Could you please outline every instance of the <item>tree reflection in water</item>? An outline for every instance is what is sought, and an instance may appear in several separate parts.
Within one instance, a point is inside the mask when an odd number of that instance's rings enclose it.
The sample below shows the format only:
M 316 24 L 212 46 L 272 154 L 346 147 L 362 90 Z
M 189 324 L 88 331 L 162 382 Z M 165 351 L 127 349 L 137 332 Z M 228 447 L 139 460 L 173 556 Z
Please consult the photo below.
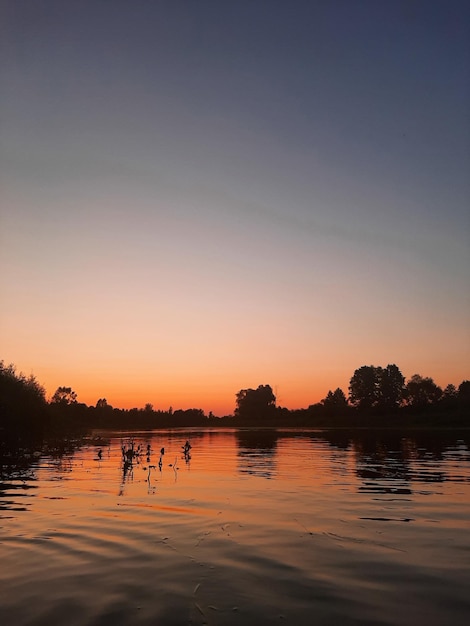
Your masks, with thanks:
M 457 469 L 459 462 L 470 458 L 470 437 L 468 432 L 420 430 L 405 432 L 390 430 L 352 430 L 350 431 L 328 431 L 314 436 L 328 441 L 331 447 L 352 450 L 356 465 L 356 474 L 362 481 L 359 491 L 407 495 L 412 493 L 419 483 L 439 483 L 448 480 L 455 480 L 457 476 L 449 476 L 449 469 L 443 471 L 441 460 L 455 460 L 455 464 L 446 464 L 446 468 Z M 440 469 L 434 469 L 433 460 Z
M 15 441 L 1 441 L 0 446 L 0 511 L 27 511 L 30 505 L 28 499 L 35 495 L 36 485 L 36 474 L 39 467 L 48 467 L 61 476 L 65 473 L 72 471 L 72 459 L 74 452 L 84 443 L 79 439 L 71 439 L 57 440 L 30 440 L 26 443 L 21 444 Z
M 258 476 L 270 479 L 276 474 L 276 465 L 277 443 L 279 436 L 278 432 L 274 430 L 238 430 L 236 434 L 238 465 L 238 471 L 242 474 L 246 474 Z

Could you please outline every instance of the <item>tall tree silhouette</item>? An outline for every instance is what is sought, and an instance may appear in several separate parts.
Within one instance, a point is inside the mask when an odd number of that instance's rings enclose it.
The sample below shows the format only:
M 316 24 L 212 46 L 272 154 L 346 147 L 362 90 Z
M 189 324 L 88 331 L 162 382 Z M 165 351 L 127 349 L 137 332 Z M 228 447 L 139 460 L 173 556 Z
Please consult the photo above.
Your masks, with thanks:
M 368 411 L 374 408 L 384 411 L 396 409 L 400 406 L 403 400 L 405 387 L 405 378 L 396 364 L 389 364 L 384 368 L 371 365 L 361 367 L 355 371 L 350 381 L 349 391 L 351 403 L 360 409 Z
M 241 421 L 254 421 L 263 420 L 274 416 L 276 408 L 276 398 L 270 385 L 261 385 L 256 389 L 242 389 L 236 395 L 236 405 L 235 414 Z
M 369 410 L 376 405 L 379 397 L 378 384 L 377 367 L 372 366 L 363 366 L 355 370 L 354 374 L 350 380 L 349 391 L 349 398 L 352 405 L 362 410 Z
M 390 410 L 398 408 L 401 404 L 403 400 L 405 388 L 405 378 L 399 369 L 396 364 L 390 364 L 383 368 L 377 368 L 378 388 L 378 406 L 386 410 Z

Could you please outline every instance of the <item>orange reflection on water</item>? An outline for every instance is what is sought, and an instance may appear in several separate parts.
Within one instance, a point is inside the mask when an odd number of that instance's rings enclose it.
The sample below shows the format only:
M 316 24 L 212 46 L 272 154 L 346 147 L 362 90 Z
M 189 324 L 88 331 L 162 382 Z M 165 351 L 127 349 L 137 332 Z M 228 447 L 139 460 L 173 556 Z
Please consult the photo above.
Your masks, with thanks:
M 203 623 L 211 612 L 224 624 L 240 623 L 234 605 L 251 624 L 270 623 L 284 614 L 294 623 L 309 623 L 312 609 L 322 616 L 320 623 L 376 623 L 388 615 L 392 626 L 416 623 L 395 611 L 405 593 L 416 609 L 413 617 L 431 610 L 431 625 L 460 622 L 465 611 L 469 576 L 466 557 L 470 548 L 467 524 L 470 513 L 470 443 L 453 435 L 412 435 L 333 432 L 329 433 L 243 429 L 237 430 L 135 432 L 132 437 L 127 433 L 96 433 L 93 439 L 62 456 L 47 454 L 25 469 L 23 477 L 4 482 L 1 557 L 0 583 L 10 606 L 10 623 L 27 626 L 43 611 L 42 624 L 57 613 L 65 623 L 73 606 L 81 623 L 100 623 L 119 602 L 121 623 L 135 624 L 137 599 L 147 623 L 168 623 L 170 611 L 180 610 L 177 623 Z M 126 467 L 122 452 L 133 445 L 137 453 Z M 190 455 L 183 454 L 185 440 L 191 441 Z

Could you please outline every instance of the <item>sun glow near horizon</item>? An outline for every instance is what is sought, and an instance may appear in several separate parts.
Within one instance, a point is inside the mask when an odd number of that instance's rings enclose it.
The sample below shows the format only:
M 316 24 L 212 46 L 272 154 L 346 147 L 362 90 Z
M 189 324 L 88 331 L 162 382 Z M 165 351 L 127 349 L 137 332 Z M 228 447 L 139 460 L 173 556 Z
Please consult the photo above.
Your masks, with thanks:
M 237 390 L 269 383 L 277 391 L 279 405 L 303 408 L 322 399 L 330 389 L 346 389 L 354 370 L 362 365 L 396 363 L 407 378 L 418 372 L 443 386 L 470 378 L 469 206 L 468 83 L 461 60 L 469 54 L 466 11 L 456 3 L 416 5 L 426 20 L 404 19 L 400 6 L 337 7 L 336 3 L 296 3 L 296 8 L 252 6 L 249 21 L 242 6 L 213 3 L 185 7 L 184 18 L 177 6 L 147 6 L 146 18 L 131 4 L 82 3 L 64 7 L 27 7 L 7 0 L 3 3 L 5 52 L 1 60 L 2 180 L 0 231 L 1 358 L 29 374 L 32 370 L 51 396 L 59 385 L 73 386 L 82 402 L 93 405 L 102 396 L 115 406 L 195 407 L 221 414 L 232 413 Z M 279 47 L 280 33 L 289 45 Z
M 78 401 L 93 407 L 99 398 L 104 398 L 115 408 L 127 409 L 144 407 L 146 403 L 152 404 L 155 410 L 201 408 L 207 416 L 210 412 L 217 416 L 234 414 L 236 393 L 242 388 L 255 388 L 261 384 L 269 384 L 275 393 L 277 405 L 291 409 L 306 408 L 324 398 L 328 391 L 339 387 L 348 395 L 349 381 L 355 370 L 362 365 L 386 365 L 395 361 L 380 362 L 376 360 L 356 363 L 351 367 L 320 367 L 315 371 L 305 370 L 305 366 L 296 368 L 271 367 L 265 375 L 259 374 L 260 369 L 241 366 L 231 371 L 208 372 L 205 368 L 180 370 L 152 369 L 127 365 L 125 372 L 114 367 L 107 369 L 96 365 L 80 370 L 77 364 L 59 367 L 49 366 L 29 367 L 27 362 L 11 361 L 26 375 L 33 374 L 46 390 L 46 396 L 49 400 L 59 386 L 70 386 L 78 394 Z M 415 373 L 432 377 L 443 389 L 448 383 L 457 386 L 468 377 L 461 376 L 459 367 L 442 366 L 435 371 L 415 369 L 405 370 L 396 362 L 407 379 Z

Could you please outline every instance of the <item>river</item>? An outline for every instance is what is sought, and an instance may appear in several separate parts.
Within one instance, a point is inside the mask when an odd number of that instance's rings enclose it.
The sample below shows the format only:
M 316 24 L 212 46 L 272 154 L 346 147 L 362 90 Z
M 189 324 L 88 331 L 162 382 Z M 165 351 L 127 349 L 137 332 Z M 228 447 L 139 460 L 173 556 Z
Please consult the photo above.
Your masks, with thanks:
M 46 625 L 249 625 L 288 624 L 292 625 L 457 626 L 469 623 L 470 604 L 470 432 L 320 431 L 280 430 L 187 430 L 128 433 L 95 432 L 90 438 L 64 446 L 6 453 L 2 460 L 0 494 L 0 623 L 16 626 Z M 185 456 L 183 446 L 188 439 L 192 448 Z

